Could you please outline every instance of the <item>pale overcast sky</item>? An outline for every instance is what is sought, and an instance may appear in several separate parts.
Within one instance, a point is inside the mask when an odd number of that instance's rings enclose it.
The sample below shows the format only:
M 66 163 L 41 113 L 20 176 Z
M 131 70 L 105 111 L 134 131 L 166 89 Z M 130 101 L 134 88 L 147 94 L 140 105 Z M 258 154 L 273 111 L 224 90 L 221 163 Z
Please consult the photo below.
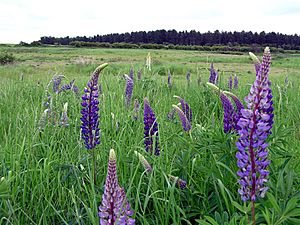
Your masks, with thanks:
M 84 0 L 79 1 L 73 0 L 0 0 L 0 43 L 18 43 L 21 41 L 30 42 L 38 39 L 42 36 L 54 36 L 58 37 L 71 36 L 92 36 L 97 34 L 118 33 L 137 31 L 146 31 L 159 29 L 194 30 L 202 32 L 218 30 L 223 31 L 241 31 L 241 30 L 257 32 L 265 31 L 268 32 L 272 31 L 290 34 L 300 34 L 300 0 L 209 0 L 205 1 L 197 0 L 151 0 L 147 1 L 139 0 Z

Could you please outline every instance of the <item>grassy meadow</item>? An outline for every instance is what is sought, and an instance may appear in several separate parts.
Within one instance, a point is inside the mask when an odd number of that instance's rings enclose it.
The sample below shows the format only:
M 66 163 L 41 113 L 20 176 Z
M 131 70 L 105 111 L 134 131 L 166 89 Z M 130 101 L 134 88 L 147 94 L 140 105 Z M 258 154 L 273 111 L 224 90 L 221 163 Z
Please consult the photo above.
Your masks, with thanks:
M 13 54 L 19 60 L 13 64 L 0 66 L 0 224 L 99 224 L 98 209 L 102 199 L 107 169 L 109 150 L 113 148 L 117 156 L 117 172 L 120 186 L 124 187 L 136 220 L 136 224 L 157 225 L 182 224 L 225 225 L 250 224 L 251 211 L 249 202 L 243 203 L 237 191 L 239 187 L 237 172 L 236 147 L 237 135 L 223 133 L 223 110 L 219 97 L 206 86 L 209 76 L 210 64 L 213 60 L 215 68 L 219 70 L 219 87 L 226 90 L 229 76 L 235 74 L 239 77 L 239 88 L 231 91 L 241 99 L 247 95 L 255 79 L 255 69 L 248 54 L 221 54 L 205 52 L 170 50 L 110 49 L 95 49 L 56 47 L 26 47 L 0 46 L 0 52 L 5 51 Z M 300 224 L 300 54 L 275 54 L 271 52 L 272 58 L 270 77 L 272 84 L 274 107 L 274 125 L 269 139 L 270 176 L 267 184 L 269 189 L 265 197 L 258 200 L 256 204 L 257 224 L 280 225 Z M 80 135 L 81 97 L 85 86 L 95 68 L 102 63 L 109 63 L 108 67 L 104 69 L 99 80 L 102 86 L 103 92 L 99 97 L 100 103 L 100 114 L 101 144 L 96 147 L 97 170 L 96 185 L 93 184 L 91 171 L 92 159 L 91 154 L 85 148 Z M 65 75 L 62 83 L 69 83 L 73 78 L 80 91 L 80 97 L 69 91 L 57 94 L 51 93 L 55 103 L 54 108 L 61 113 L 64 103 L 68 102 L 69 127 L 47 124 L 43 130 L 39 129 L 46 89 L 53 76 L 59 74 Z M 147 97 L 155 113 L 159 127 L 159 141 L 162 154 L 158 157 L 147 153 L 144 146 L 143 97 Z M 193 111 L 192 131 L 188 134 L 184 132 L 177 114 L 174 120 L 168 120 L 167 115 L 178 102 L 174 95 L 180 96 L 188 102 Z M 129 74 L 130 66 L 134 67 L 135 77 L 133 99 L 138 99 L 141 104 L 138 121 L 133 120 L 133 101 L 128 109 L 124 105 L 125 81 L 122 74 Z M 153 167 L 152 173 L 146 173 L 133 151 L 141 153 Z M 187 188 L 182 190 L 168 178 L 169 173 L 187 181 Z M 148 51 L 152 54 L 152 71 L 146 70 L 145 61 Z M 173 88 L 168 88 L 167 81 L 168 69 L 172 75 Z M 186 76 L 187 71 L 191 71 L 191 84 L 187 85 Z M 142 69 L 142 81 L 137 80 L 137 69 Z

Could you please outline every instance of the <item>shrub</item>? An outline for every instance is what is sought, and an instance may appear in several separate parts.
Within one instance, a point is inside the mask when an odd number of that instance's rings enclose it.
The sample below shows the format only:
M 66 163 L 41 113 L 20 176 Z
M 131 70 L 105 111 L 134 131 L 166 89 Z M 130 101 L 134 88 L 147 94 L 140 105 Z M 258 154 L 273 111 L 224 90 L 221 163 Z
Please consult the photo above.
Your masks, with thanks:
M 0 65 L 11 64 L 15 62 L 16 60 L 15 55 L 14 57 L 12 53 L 2 52 L 4 53 L 0 53 Z

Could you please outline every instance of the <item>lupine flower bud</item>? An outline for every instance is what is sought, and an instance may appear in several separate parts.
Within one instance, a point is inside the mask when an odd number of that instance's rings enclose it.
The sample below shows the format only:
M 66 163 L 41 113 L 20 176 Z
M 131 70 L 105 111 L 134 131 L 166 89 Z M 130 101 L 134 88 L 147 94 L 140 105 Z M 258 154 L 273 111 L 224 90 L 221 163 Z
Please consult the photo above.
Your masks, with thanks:
M 237 89 L 238 89 L 238 81 L 239 83 L 237 75 L 235 73 L 234 78 L 234 88 Z
M 138 157 L 140 162 L 143 166 L 146 172 L 150 172 L 152 171 L 152 167 L 151 166 L 142 154 L 141 154 L 136 151 L 134 151 L 135 155 Z
M 190 84 L 190 78 L 191 74 L 189 70 L 186 75 L 186 79 L 189 87 Z
M 172 105 L 173 107 L 177 112 L 181 121 L 183 129 L 187 132 L 191 130 L 191 124 L 188 119 L 184 112 L 177 106 L 176 105 Z
M 125 106 L 128 107 L 130 106 L 133 90 L 134 83 L 132 79 L 127 75 L 125 73 L 124 77 L 126 81 L 125 97 Z
M 130 69 L 129 77 L 132 79 L 133 82 L 134 78 L 134 70 L 132 66 Z
M 149 71 L 151 71 L 151 60 L 152 62 L 151 57 L 150 52 L 149 52 L 146 59 L 146 66 Z
M 110 152 L 108 166 L 108 170 L 105 185 L 104 193 L 102 197 L 102 203 L 99 207 L 99 211 L 98 215 L 100 218 L 100 225 L 116 225 L 114 224 L 135 225 L 135 219 L 129 218 L 133 215 L 133 211 L 130 208 L 130 204 L 126 198 L 124 189 L 120 187 L 118 183 L 116 163 L 116 157 L 115 153 L 113 149 L 111 149 Z
M 172 86 L 172 80 L 170 71 L 168 71 L 168 87 L 171 88 Z
M 263 60 L 256 74 L 256 79 L 250 90 L 249 94 L 245 99 L 248 108 L 241 110 L 242 115 L 238 123 L 241 128 L 239 131 L 239 139 L 236 145 L 238 149 L 236 156 L 238 160 L 237 164 L 239 168 L 238 174 L 240 178 L 239 182 L 241 186 L 239 192 L 243 201 L 251 200 L 253 203 L 257 197 L 264 197 L 268 187 L 265 186 L 269 172 L 266 167 L 271 163 L 267 158 L 268 153 L 266 140 L 271 131 L 273 120 L 273 107 L 272 96 L 270 86 L 270 82 L 268 76 L 270 64 L 270 51 L 268 47 L 264 50 Z
M 160 153 L 159 145 L 158 126 L 155 115 L 151 107 L 147 98 L 145 98 L 144 101 L 144 141 L 146 149 L 146 151 L 151 153 L 151 155 L 154 148 L 154 154 L 158 156 Z
M 185 180 L 181 179 L 180 178 L 169 174 L 169 177 L 170 181 L 175 182 L 176 182 L 176 183 L 181 190 L 182 188 L 182 190 L 186 188 L 187 184 Z
M 138 70 L 137 76 L 139 81 L 140 81 L 142 77 L 142 71 L 141 70 L 142 69 Z
M 68 127 L 69 126 L 68 121 L 67 111 L 68 107 L 68 103 L 66 102 L 64 105 L 61 117 L 60 125 L 66 127 Z
M 228 82 L 228 87 L 230 91 L 232 90 L 233 80 L 232 81 L 232 76 L 230 75 Z
M 84 90 L 85 93 L 82 97 L 82 104 L 81 102 L 82 107 L 81 114 L 82 114 L 81 121 L 81 131 L 84 142 L 87 149 L 92 149 L 98 144 L 100 144 L 100 139 L 99 116 L 99 106 L 98 108 L 99 103 L 98 96 L 99 98 L 98 87 L 98 80 L 100 72 L 109 64 L 106 63 L 101 65 L 95 70 L 87 84 L 87 86 Z
M 134 103 L 134 113 L 133 118 L 134 120 L 138 120 L 139 116 L 140 104 L 137 98 L 136 100 L 135 98 Z

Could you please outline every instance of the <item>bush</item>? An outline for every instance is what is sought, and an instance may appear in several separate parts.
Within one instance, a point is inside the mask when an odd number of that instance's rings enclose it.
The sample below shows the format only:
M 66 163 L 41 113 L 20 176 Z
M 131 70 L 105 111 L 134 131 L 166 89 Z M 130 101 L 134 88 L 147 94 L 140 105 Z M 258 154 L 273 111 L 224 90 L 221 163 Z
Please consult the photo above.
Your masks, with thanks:
M 0 53 L 0 65 L 11 64 L 15 62 L 16 60 L 15 55 L 14 57 L 12 53 L 2 52 L 4 53 Z

